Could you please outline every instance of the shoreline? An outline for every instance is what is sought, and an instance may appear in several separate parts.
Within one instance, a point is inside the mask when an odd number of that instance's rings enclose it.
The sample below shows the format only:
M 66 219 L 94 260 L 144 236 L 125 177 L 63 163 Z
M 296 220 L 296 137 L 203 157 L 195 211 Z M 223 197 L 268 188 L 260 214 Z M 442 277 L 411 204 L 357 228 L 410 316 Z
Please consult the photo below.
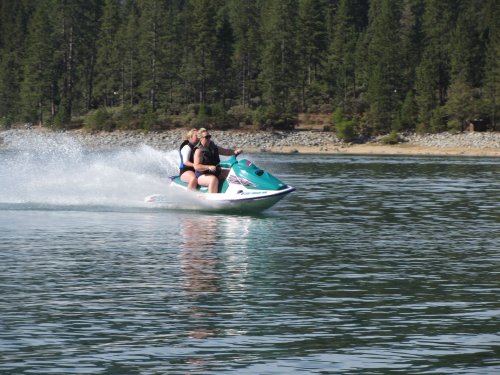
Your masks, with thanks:
M 265 152 L 274 153 L 293 153 L 308 154 L 343 155 L 383 155 L 392 156 L 396 155 L 407 156 L 455 156 L 488 157 L 500 157 L 500 149 L 490 147 L 486 148 L 462 147 L 433 147 L 408 144 L 402 144 L 390 145 L 369 143 L 371 144 L 362 144 L 344 145 L 328 147 L 319 150 L 313 147 L 299 146 L 292 146 L 278 147 Z M 261 152 L 258 150 L 253 150 L 253 152 Z
M 400 135 L 404 142 L 392 145 L 383 144 L 379 138 L 373 138 L 364 143 L 346 143 L 339 140 L 334 133 L 314 130 L 273 131 L 211 130 L 215 143 L 228 148 L 239 148 L 248 153 L 270 153 L 343 155 L 358 155 L 457 156 L 500 157 L 500 132 L 480 133 L 460 133 L 456 134 L 446 133 L 419 135 L 415 134 Z M 90 133 L 81 129 L 68 131 L 57 132 L 44 128 L 32 128 L 30 129 L 13 129 L 0 131 L 0 149 L 24 149 L 26 145 L 26 140 L 36 138 L 58 140 L 75 141 L 83 147 L 89 149 L 102 149 L 127 148 L 145 145 L 162 150 L 176 150 L 186 132 L 186 129 L 175 129 L 162 132 L 148 133 L 136 131 L 122 131 Z

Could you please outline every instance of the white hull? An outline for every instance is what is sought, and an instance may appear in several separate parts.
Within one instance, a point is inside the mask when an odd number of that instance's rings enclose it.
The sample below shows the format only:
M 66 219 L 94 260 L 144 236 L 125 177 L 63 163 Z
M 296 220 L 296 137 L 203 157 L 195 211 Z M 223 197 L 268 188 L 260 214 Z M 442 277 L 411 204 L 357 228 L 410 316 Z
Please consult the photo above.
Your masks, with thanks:
M 295 190 L 292 186 L 288 186 L 270 174 L 258 168 L 251 162 L 247 160 L 236 161 L 236 157 L 232 156 L 227 162 L 219 164 L 225 169 L 229 170 L 227 177 L 220 187 L 221 193 L 208 193 L 206 187 L 200 187 L 195 191 L 188 190 L 186 183 L 181 181 L 178 175 L 171 178 L 172 192 L 175 196 L 175 190 L 182 193 L 185 202 L 174 208 L 183 209 L 191 209 L 212 210 L 232 212 L 259 212 L 271 207 L 288 194 Z M 173 208 L 172 198 L 164 195 L 154 195 L 145 198 L 146 202 L 156 207 Z
M 172 206 L 172 198 L 166 195 L 153 195 L 145 198 L 145 202 L 157 208 L 174 208 L 179 209 L 183 208 L 193 210 L 191 209 L 209 210 L 238 213 L 239 212 L 261 212 L 271 207 L 291 192 L 296 189 L 290 186 L 285 189 L 277 191 L 266 191 L 262 190 L 250 191 L 241 191 L 234 193 L 210 193 L 194 192 L 188 191 L 185 187 L 172 182 L 171 187 L 181 190 L 190 195 L 186 201 L 190 203 L 178 206 Z
M 289 186 L 285 189 L 277 191 L 255 190 L 241 190 L 223 193 L 195 193 L 197 198 L 206 202 L 212 208 L 218 210 L 259 212 L 267 209 L 271 207 L 283 198 L 288 194 L 296 189 L 290 186 Z M 172 186 L 180 189 L 187 190 L 185 187 L 172 182 Z

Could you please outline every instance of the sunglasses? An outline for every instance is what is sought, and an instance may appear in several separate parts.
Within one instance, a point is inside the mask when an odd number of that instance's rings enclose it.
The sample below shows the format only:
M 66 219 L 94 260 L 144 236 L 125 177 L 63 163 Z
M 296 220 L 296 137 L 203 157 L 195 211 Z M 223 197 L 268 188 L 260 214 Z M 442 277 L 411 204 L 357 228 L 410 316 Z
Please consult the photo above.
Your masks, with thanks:
M 207 135 L 201 138 L 211 139 L 211 135 Z

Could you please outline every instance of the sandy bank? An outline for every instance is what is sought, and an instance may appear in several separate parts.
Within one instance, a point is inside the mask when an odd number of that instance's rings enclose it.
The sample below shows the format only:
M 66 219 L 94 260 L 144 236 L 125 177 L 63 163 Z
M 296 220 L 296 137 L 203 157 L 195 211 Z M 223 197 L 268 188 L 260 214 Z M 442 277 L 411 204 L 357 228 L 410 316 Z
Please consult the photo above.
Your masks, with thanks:
M 367 139 L 365 143 L 359 144 L 353 144 L 342 142 L 331 132 L 305 130 L 297 131 L 276 131 L 272 132 L 258 131 L 239 131 L 235 130 L 225 131 L 211 130 L 215 143 L 225 147 L 240 148 L 249 153 L 256 152 L 285 153 L 322 154 L 404 155 L 416 155 L 477 156 L 500 157 L 500 133 L 463 133 L 455 134 L 447 133 L 420 135 L 415 134 L 401 135 L 404 142 L 394 145 L 387 145 L 380 142 L 377 138 Z M 128 131 L 89 133 L 81 130 L 64 132 L 53 132 L 46 129 L 35 128 L 31 129 L 13 129 L 0 132 L 0 147 L 4 149 L 23 149 L 33 143 L 28 141 L 37 138 L 51 139 L 62 138 L 75 142 L 88 149 L 106 149 L 129 148 L 145 145 L 161 150 L 177 150 L 181 141 L 185 135 L 186 129 L 175 129 L 158 133 L 148 133 Z
M 470 156 L 493 157 L 500 157 L 500 149 L 496 148 L 462 147 L 433 147 L 408 144 L 388 145 L 371 143 L 369 144 L 340 145 L 327 146 L 322 148 L 301 146 L 293 146 L 275 147 L 265 151 L 273 153 L 292 153 L 315 154 L 329 154 L 372 155 L 410 155 L 420 156 L 424 155 L 435 156 Z M 260 150 L 247 150 L 256 152 Z

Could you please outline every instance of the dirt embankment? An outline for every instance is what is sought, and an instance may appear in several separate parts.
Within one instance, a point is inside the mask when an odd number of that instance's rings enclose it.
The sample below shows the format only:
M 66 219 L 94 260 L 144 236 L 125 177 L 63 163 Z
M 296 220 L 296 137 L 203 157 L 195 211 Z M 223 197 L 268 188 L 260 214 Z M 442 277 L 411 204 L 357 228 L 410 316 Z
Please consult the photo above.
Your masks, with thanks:
M 331 132 L 313 129 L 305 130 L 271 132 L 259 131 L 211 131 L 215 143 L 225 147 L 240 148 L 247 152 L 299 153 L 322 154 L 363 154 L 386 155 L 454 155 L 477 156 L 500 156 L 500 133 L 465 133 L 455 134 L 447 133 L 423 135 L 401 135 L 403 142 L 393 145 L 385 145 L 378 139 L 367 139 L 365 143 L 359 144 L 354 144 L 342 142 Z M 45 129 L 34 128 L 30 129 L 13 129 L 0 132 L 0 147 L 10 149 L 22 148 L 26 143 L 26 139 L 37 137 L 53 138 L 58 137 L 67 137 L 90 149 L 123 148 L 134 147 L 142 144 L 164 150 L 176 150 L 185 135 L 186 129 L 178 129 L 157 133 L 147 133 L 128 131 L 122 131 L 94 133 L 88 133 L 81 130 L 55 133 Z

